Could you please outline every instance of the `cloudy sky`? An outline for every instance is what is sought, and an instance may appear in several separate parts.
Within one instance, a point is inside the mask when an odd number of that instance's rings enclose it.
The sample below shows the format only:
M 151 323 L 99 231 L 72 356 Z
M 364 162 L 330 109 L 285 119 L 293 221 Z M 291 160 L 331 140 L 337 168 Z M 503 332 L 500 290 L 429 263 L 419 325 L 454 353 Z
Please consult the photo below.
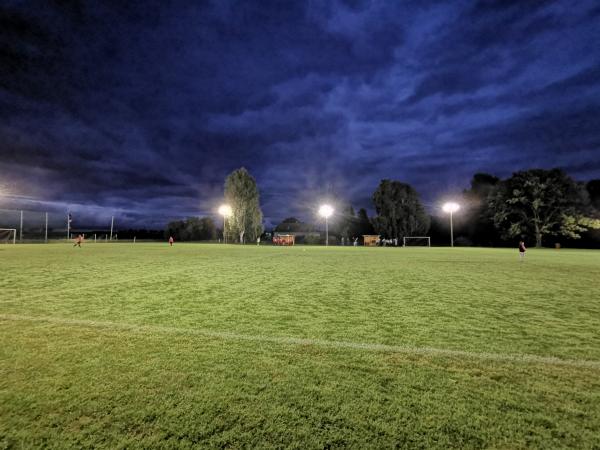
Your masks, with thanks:
M 0 7 L 0 206 L 82 211 L 142 223 L 150 217 L 157 221 L 193 214 L 212 214 L 222 197 L 223 179 L 232 170 L 244 165 L 258 180 L 265 215 L 272 223 L 290 215 L 306 217 L 319 198 L 330 195 L 370 209 L 370 196 L 383 177 L 412 183 L 431 210 L 439 200 L 467 187 L 471 175 L 478 170 L 504 176 L 523 168 L 561 166 L 580 181 L 600 177 L 600 4 L 596 1 L 454 1 L 450 2 L 350 1 L 155 1 L 3 1 Z

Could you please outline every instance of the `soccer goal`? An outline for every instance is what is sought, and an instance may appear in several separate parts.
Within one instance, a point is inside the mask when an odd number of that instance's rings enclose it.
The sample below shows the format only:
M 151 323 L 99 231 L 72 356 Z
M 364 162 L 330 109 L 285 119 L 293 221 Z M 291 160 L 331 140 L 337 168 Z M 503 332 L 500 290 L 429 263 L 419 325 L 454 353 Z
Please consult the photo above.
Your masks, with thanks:
M 410 246 L 425 246 L 430 247 L 430 237 L 404 237 L 403 240 L 403 247 Z
M 16 242 L 16 229 L 8 229 L 0 228 L 0 244 L 15 244 Z

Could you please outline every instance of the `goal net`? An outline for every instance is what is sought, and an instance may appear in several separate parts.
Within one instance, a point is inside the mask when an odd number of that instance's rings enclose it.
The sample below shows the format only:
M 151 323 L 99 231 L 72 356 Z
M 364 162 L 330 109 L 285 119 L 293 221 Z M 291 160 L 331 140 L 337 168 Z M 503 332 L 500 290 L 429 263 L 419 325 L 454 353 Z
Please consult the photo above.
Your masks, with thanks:
M 15 244 L 16 242 L 16 229 L 8 229 L 0 228 L 0 244 Z
M 403 245 L 404 247 L 409 246 L 423 246 L 430 247 L 430 237 L 426 236 L 428 237 L 404 237 L 403 240 Z

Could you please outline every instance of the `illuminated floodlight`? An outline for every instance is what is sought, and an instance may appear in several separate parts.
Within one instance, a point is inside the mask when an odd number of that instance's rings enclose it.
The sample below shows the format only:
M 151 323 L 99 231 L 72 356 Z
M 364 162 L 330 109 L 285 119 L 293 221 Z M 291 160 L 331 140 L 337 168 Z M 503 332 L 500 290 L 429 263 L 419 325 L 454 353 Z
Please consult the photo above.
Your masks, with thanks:
M 228 217 L 232 215 L 232 208 L 228 205 L 224 204 L 220 206 L 218 210 L 219 214 L 223 216 L 224 217 Z
M 328 218 L 332 215 L 334 211 L 333 207 L 327 204 L 323 204 L 319 209 L 319 215 L 325 218 L 326 230 L 326 246 L 328 246 Z
M 451 247 L 453 247 L 453 213 L 458 211 L 460 209 L 460 205 L 454 202 L 448 202 L 443 205 L 443 211 L 450 214 L 450 225 L 451 243 Z
M 326 218 L 326 219 L 332 215 L 334 211 L 332 207 L 330 205 L 324 204 L 326 205 L 322 205 L 319 210 L 319 215 Z
M 448 202 L 443 205 L 443 211 L 447 213 L 453 213 L 459 210 L 460 209 L 460 205 L 454 202 Z

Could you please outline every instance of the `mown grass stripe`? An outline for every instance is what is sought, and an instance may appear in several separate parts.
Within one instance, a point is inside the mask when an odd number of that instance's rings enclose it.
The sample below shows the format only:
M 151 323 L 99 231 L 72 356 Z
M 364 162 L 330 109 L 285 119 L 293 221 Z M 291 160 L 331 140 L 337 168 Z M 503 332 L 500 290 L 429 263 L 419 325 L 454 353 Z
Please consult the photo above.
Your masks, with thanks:
M 454 358 L 462 358 L 503 362 L 533 364 L 592 369 L 600 369 L 600 361 L 579 359 L 564 359 L 555 357 L 526 354 L 503 354 L 488 352 L 477 352 L 429 347 L 423 347 L 340 341 L 333 341 L 321 339 L 252 335 L 203 329 L 195 329 L 155 325 L 144 325 L 106 321 L 100 321 L 43 316 L 32 316 L 9 314 L 0 314 L 0 320 L 15 321 L 44 322 L 59 325 L 64 325 L 95 328 L 143 333 L 159 333 L 201 336 L 226 340 L 231 340 L 302 346 L 310 345 L 327 348 L 361 350 L 376 352 L 395 353 Z

